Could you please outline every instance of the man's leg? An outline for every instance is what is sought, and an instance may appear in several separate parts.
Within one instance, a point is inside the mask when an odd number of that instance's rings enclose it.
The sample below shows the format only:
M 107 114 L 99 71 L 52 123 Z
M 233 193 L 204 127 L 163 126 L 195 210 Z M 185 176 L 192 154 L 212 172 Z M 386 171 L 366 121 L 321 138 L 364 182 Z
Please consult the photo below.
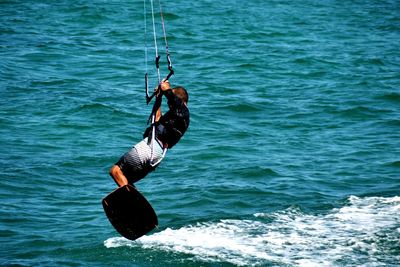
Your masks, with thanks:
M 123 186 L 128 184 L 128 180 L 127 179 L 118 165 L 113 165 L 113 167 L 111 168 L 109 173 L 111 177 L 112 177 L 119 187 Z

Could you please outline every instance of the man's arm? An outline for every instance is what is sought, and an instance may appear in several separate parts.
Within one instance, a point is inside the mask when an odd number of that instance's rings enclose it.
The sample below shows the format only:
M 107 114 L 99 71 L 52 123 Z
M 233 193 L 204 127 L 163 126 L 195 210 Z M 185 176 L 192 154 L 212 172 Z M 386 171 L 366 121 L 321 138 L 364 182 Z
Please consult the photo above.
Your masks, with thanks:
M 161 109 L 161 105 L 158 110 L 156 112 L 155 122 L 159 121 L 160 117 L 161 119 L 162 114 Z
M 155 122 L 159 121 L 160 117 L 161 119 L 162 114 L 161 109 L 161 104 L 160 106 L 156 112 Z M 162 81 L 160 85 L 161 90 L 163 91 L 166 89 L 164 88 L 170 87 L 169 82 L 167 81 Z M 159 95 L 162 92 L 158 92 Z M 158 88 L 154 89 L 157 90 L 157 89 Z
M 168 90 L 171 89 L 170 84 L 168 80 L 163 81 L 161 83 L 161 89 L 163 92 Z M 155 121 L 158 122 L 162 115 L 161 109 L 161 106 L 160 106 L 156 113 L 156 116 Z

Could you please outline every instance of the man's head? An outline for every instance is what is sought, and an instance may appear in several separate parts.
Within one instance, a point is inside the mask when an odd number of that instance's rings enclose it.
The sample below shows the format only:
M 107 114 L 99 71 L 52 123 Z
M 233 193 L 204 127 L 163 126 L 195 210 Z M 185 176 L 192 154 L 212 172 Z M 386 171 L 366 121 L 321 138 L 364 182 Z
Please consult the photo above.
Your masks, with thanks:
M 185 88 L 180 86 L 177 87 L 173 88 L 172 89 L 172 93 L 173 91 L 174 95 L 181 99 L 186 105 L 188 102 L 189 97 L 187 92 Z

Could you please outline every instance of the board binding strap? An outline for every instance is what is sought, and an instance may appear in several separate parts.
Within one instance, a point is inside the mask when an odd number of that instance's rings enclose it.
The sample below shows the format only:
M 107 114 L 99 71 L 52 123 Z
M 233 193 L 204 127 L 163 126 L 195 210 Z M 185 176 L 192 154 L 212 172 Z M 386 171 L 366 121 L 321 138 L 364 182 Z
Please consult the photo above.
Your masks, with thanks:
M 130 185 L 127 185 L 120 187 L 112 192 L 101 201 L 105 212 L 110 222 L 120 235 L 131 240 L 135 240 L 148 233 L 154 229 L 158 224 L 157 216 L 154 210 L 150 204 L 140 192 Z

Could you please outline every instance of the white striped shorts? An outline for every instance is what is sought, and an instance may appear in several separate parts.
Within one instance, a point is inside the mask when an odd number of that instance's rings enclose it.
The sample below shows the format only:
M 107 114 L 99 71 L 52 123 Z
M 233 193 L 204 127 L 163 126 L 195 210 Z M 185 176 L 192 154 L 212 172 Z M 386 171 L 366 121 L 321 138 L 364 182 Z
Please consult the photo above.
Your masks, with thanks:
M 146 138 L 141 141 L 132 147 L 128 152 L 123 155 L 115 165 L 118 165 L 128 180 L 129 183 L 132 184 L 138 181 L 146 176 L 150 172 L 154 170 L 154 168 L 150 166 L 152 151 L 151 144 L 148 144 L 148 138 Z M 157 162 L 162 158 L 163 150 L 160 144 L 156 141 L 153 148 L 153 158 L 152 162 Z

